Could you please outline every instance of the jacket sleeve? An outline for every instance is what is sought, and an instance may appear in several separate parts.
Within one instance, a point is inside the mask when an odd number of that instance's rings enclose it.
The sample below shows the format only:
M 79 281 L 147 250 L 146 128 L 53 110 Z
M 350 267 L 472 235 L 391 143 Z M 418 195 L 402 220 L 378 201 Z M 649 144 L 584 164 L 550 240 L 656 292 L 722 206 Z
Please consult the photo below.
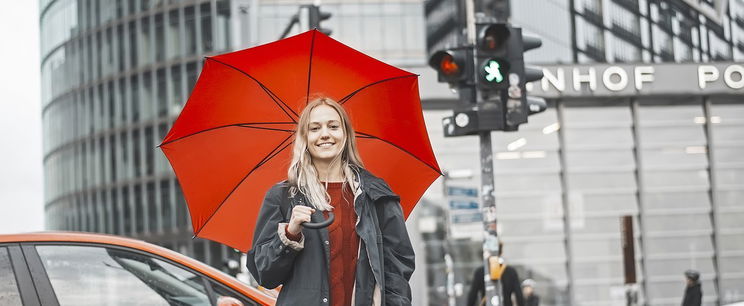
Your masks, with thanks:
M 378 204 L 384 205 L 380 226 L 383 241 L 384 279 L 385 305 L 389 306 L 404 305 L 411 305 L 411 292 L 409 281 L 415 268 L 415 254 L 408 235 L 402 210 L 398 200 L 394 198 L 392 198 Z
M 261 286 L 271 289 L 283 284 L 291 272 L 296 257 L 302 250 L 304 246 L 304 236 L 298 243 L 287 239 L 284 231 L 286 224 L 284 219 L 280 210 L 280 205 L 283 195 L 280 188 L 274 187 L 268 191 L 261 207 L 254 232 L 254 238 L 251 251 L 253 254 L 256 270 L 258 275 L 253 275 Z

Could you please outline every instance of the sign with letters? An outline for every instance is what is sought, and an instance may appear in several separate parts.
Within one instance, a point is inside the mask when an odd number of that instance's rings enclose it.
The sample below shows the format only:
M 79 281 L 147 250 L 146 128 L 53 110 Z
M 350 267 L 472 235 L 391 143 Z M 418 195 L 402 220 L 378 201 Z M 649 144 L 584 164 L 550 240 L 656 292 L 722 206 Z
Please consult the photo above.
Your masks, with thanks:
M 447 189 L 447 197 L 450 232 L 451 237 L 457 239 L 463 239 L 467 238 L 475 240 L 482 240 L 483 224 L 483 215 L 480 208 L 477 188 L 448 186 Z
M 575 97 L 622 97 L 660 95 L 739 95 L 744 94 L 744 63 L 726 62 L 709 63 L 627 64 L 616 65 L 608 64 L 576 65 L 542 65 L 544 76 L 541 81 L 528 84 L 528 91 L 533 95 L 548 98 Z

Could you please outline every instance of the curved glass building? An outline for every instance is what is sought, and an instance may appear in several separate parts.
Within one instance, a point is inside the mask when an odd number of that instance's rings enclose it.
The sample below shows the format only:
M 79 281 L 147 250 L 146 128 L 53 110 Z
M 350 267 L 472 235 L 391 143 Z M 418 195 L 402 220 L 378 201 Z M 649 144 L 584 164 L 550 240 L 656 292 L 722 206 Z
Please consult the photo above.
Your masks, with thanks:
M 46 222 L 47 229 L 99 232 L 137 237 L 189 254 L 217 266 L 229 252 L 217 244 L 191 239 L 189 222 L 185 204 L 167 161 L 156 148 L 174 117 L 178 113 L 198 75 L 201 59 L 204 54 L 227 51 L 228 47 L 227 26 L 229 11 L 228 1 L 94 1 L 58 0 L 41 2 L 42 103 L 43 107 Z

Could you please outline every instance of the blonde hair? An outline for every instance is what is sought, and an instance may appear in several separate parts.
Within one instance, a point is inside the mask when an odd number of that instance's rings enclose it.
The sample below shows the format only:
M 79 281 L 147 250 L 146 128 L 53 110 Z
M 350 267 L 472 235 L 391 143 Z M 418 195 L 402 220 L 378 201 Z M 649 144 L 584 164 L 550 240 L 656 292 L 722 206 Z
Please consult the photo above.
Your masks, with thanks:
M 309 152 L 307 140 L 310 120 L 310 114 L 313 109 L 321 105 L 327 105 L 334 109 L 339 115 L 344 134 L 344 141 L 341 152 L 331 163 L 340 162 L 344 181 L 344 189 L 355 185 L 356 171 L 363 166 L 358 151 L 355 139 L 355 134 L 348 115 L 341 105 L 332 99 L 324 96 L 312 98 L 300 114 L 295 135 L 292 158 L 288 172 L 289 192 L 290 196 L 295 196 L 298 192 L 304 195 L 308 202 L 315 208 L 324 211 L 334 209 L 330 202 L 330 197 L 320 180 L 318 173 L 312 162 L 312 157 Z

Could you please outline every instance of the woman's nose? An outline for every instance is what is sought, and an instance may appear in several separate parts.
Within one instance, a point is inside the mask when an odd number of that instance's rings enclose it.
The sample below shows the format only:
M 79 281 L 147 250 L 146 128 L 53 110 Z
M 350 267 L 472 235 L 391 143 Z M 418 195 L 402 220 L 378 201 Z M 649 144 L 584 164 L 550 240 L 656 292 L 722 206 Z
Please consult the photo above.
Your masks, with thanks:
M 320 135 L 321 138 L 326 138 L 330 137 L 329 129 L 325 128 L 321 128 Z

